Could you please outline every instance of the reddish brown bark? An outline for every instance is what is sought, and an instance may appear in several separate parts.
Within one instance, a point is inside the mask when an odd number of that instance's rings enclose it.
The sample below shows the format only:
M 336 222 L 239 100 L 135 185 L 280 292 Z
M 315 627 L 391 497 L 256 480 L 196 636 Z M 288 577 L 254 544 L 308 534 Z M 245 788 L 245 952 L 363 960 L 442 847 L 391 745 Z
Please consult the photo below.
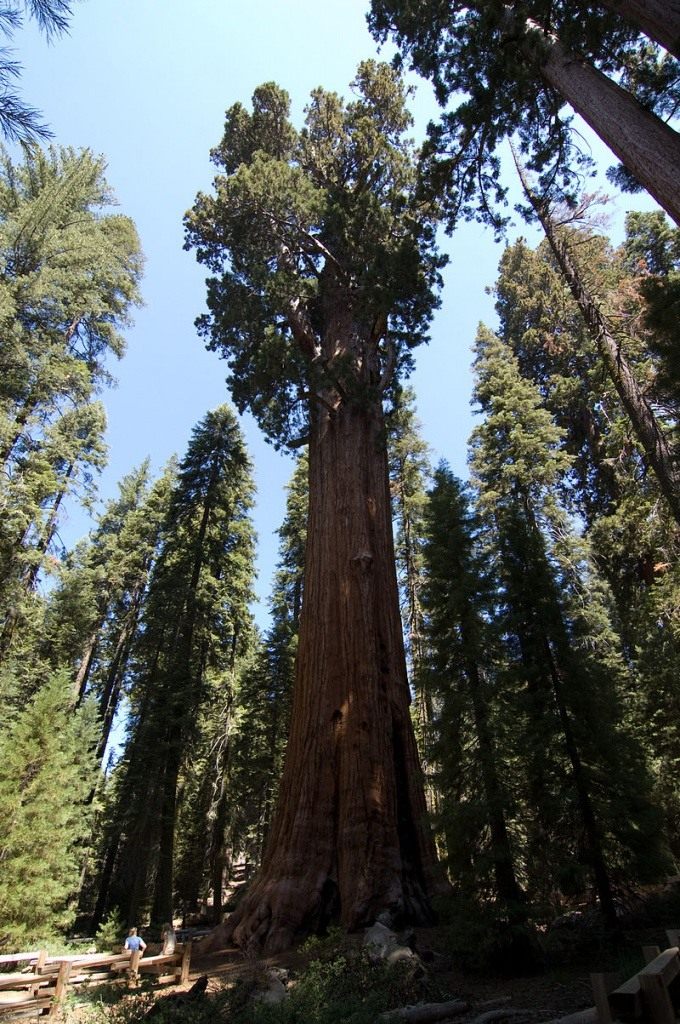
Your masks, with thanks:
M 232 939 L 243 947 L 264 947 L 271 952 L 287 947 L 296 935 L 320 928 L 333 917 L 350 930 L 374 922 L 379 915 L 423 922 L 431 917 L 428 898 L 439 882 L 435 854 L 426 818 L 425 799 L 411 720 L 395 568 L 382 402 L 376 385 L 371 398 L 355 403 L 328 391 L 313 409 L 310 442 L 310 501 L 303 601 L 290 734 L 278 808 L 274 816 L 260 873 L 236 913 L 212 935 L 213 948 Z M 367 379 L 370 342 L 355 346 L 357 376 Z
M 536 37 L 527 36 L 523 50 L 525 57 L 536 67 L 543 79 L 563 97 L 584 119 L 601 139 L 669 215 L 680 225 L 680 135 L 653 113 L 646 109 L 629 93 L 594 67 L 565 49 L 556 37 L 547 35 L 536 23 L 528 22 Z
M 637 26 L 651 39 L 657 42 L 675 56 L 680 58 L 680 0 L 602 0 L 603 4 Z

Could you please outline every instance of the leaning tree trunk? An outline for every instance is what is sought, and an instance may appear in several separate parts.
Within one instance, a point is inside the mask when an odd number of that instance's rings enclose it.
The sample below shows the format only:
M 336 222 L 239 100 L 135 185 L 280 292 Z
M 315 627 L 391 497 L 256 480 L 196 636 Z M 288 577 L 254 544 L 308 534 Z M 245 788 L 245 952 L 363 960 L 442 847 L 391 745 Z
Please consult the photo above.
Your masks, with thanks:
M 434 848 L 428 827 L 422 781 L 411 722 L 395 568 L 382 405 L 379 397 L 360 406 L 344 401 L 333 411 L 318 406 L 313 413 L 310 441 L 310 503 L 304 586 L 290 738 L 278 807 L 273 821 L 261 870 L 237 911 L 213 934 L 212 947 L 231 938 L 243 947 L 264 946 L 270 953 L 288 946 L 296 934 L 317 930 L 334 917 L 350 930 L 381 919 L 427 921 L 432 917 L 427 897 L 439 881 Z
M 558 92 L 584 119 L 601 139 L 676 223 L 680 224 L 680 135 L 657 116 L 644 108 L 632 95 L 591 65 L 564 48 L 556 37 L 550 36 L 530 20 L 527 25 L 535 31 L 524 40 L 523 54 L 536 68 L 546 83 Z
M 652 40 L 658 43 L 676 57 L 680 59 L 680 0 L 600 0 L 603 4 L 635 25 Z
M 589 334 L 594 342 L 635 434 L 656 477 L 660 488 L 676 521 L 680 525 L 680 467 L 667 438 L 623 353 L 606 316 L 602 311 L 595 296 L 589 291 L 568 244 L 558 233 L 546 204 L 531 191 L 522 168 L 516 159 L 516 164 L 523 188 L 539 218 L 554 256 L 578 306 Z

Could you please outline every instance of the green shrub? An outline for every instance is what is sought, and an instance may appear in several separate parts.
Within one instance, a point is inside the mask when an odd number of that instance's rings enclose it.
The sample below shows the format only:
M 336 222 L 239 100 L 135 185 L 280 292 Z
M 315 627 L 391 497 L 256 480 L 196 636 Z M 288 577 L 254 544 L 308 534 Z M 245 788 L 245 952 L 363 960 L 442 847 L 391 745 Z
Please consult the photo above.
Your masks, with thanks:
M 79 1007 L 78 1024 L 140 1024 L 157 999 L 159 1008 L 153 1019 L 155 1024 L 373 1024 L 380 1013 L 427 997 L 421 975 L 412 964 L 402 962 L 392 965 L 382 962 L 374 963 L 365 952 L 349 950 L 326 960 L 314 960 L 293 984 L 285 1000 L 276 1006 L 253 1001 L 252 995 L 267 972 L 256 969 L 234 987 L 217 992 L 178 1007 L 151 992 L 125 995 L 116 1005 L 106 1006 L 103 1001 Z
M 232 997 L 230 1020 L 237 1024 L 373 1024 L 379 1013 L 423 998 L 423 983 L 412 964 L 402 962 L 392 965 L 382 962 L 374 963 L 364 951 L 348 951 L 328 960 L 314 960 L 294 983 L 286 1000 L 275 1006 L 246 1001 L 235 991 Z
M 122 937 L 125 932 L 125 927 L 118 909 L 114 909 L 105 917 L 97 930 L 95 937 L 95 944 L 97 952 L 106 953 L 110 953 L 119 952 L 124 939 Z
M 447 951 L 458 968 L 465 971 L 480 973 L 492 972 L 502 975 L 518 975 L 532 973 L 543 968 L 543 955 L 531 923 L 521 924 L 511 919 L 512 908 L 493 904 L 485 904 L 462 897 L 455 896 L 448 898 L 437 905 L 436 910 L 445 931 Z

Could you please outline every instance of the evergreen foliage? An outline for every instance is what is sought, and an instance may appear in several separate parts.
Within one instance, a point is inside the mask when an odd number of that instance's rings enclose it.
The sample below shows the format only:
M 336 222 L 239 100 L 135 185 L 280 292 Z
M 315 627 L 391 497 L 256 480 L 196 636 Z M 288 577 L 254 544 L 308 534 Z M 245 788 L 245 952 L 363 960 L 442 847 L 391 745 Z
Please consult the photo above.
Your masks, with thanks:
M 7 140 L 25 143 L 46 139 L 52 134 L 47 126 L 42 122 L 40 113 L 22 100 L 14 85 L 21 72 L 21 65 L 13 60 L 7 47 L 0 49 L 0 87 L 2 94 L 0 101 L 0 130 Z M 6 0 L 0 6 L 0 31 L 10 41 L 22 24 L 23 16 L 26 12 L 35 19 L 48 40 L 66 31 L 72 8 L 72 0 Z
M 233 787 L 239 794 L 239 808 L 234 820 L 233 841 L 235 849 L 245 852 L 247 863 L 258 865 L 261 860 L 278 792 L 290 722 L 292 692 L 300 613 L 303 599 L 303 578 L 308 506 L 308 453 L 302 452 L 288 485 L 285 518 L 279 529 L 279 554 L 270 604 L 272 623 L 261 640 L 252 662 L 244 674 L 239 697 L 239 729 L 235 741 Z
M 382 42 L 391 35 L 401 49 L 402 58 L 432 82 L 441 106 L 461 97 L 456 106 L 443 112 L 439 125 L 431 125 L 429 144 L 431 186 L 444 201 L 450 226 L 461 215 L 493 223 L 498 228 L 508 221 L 501 213 L 508 189 L 500 175 L 500 152 L 503 141 L 515 137 L 530 169 L 540 173 L 540 192 L 573 196 L 592 161 L 581 147 L 565 105 L 570 102 L 627 166 L 616 177 L 627 185 L 642 183 L 664 205 L 655 176 L 652 135 L 659 131 L 659 151 L 677 149 L 679 137 L 665 124 L 670 112 L 677 108 L 678 62 L 644 37 L 645 25 L 634 25 L 619 14 L 615 3 L 598 5 L 536 0 L 517 6 L 490 0 L 415 3 L 410 0 L 373 0 L 369 22 L 374 35 Z M 640 153 L 620 131 L 607 132 L 606 118 L 598 119 L 610 102 L 621 103 L 632 113 L 641 113 Z M 572 86 L 570 71 L 579 79 Z
M 534 252 L 521 241 L 505 250 L 496 289 L 501 335 L 515 353 L 523 373 L 535 382 L 548 409 L 565 431 L 563 444 L 572 461 L 567 471 L 558 475 L 556 487 L 561 499 L 584 526 L 597 566 L 608 582 L 615 604 L 614 622 L 631 675 L 623 690 L 627 722 L 643 744 L 654 773 L 657 802 L 663 806 L 667 823 L 664 834 L 675 851 L 677 801 L 661 766 L 676 757 L 675 701 L 669 681 L 678 663 L 677 635 L 678 579 L 676 527 L 609 379 L 601 372 L 593 343 L 544 243 Z M 571 233 L 591 288 L 596 290 L 611 322 L 619 325 L 621 345 L 669 440 L 673 441 L 677 419 L 665 384 L 667 367 L 658 350 L 644 295 L 648 265 L 658 271 L 673 260 L 674 232 L 659 214 L 630 216 L 627 240 L 618 251 L 591 230 Z
M 32 594 L 47 561 L 65 497 L 75 493 L 87 507 L 93 496 L 93 478 L 105 462 L 105 412 L 95 396 L 111 378 L 104 362 L 110 354 L 120 357 L 124 349 L 122 333 L 132 305 L 139 302 L 138 285 L 142 262 L 135 227 L 129 219 L 106 210 L 114 201 L 104 177 L 105 161 L 86 150 L 32 148 L 18 165 L 3 152 L 0 157 L 0 249 L 3 269 L 0 278 L 0 318 L 4 338 L 0 358 L 0 457 L 3 469 L 0 493 L 4 511 L 0 534 L 0 615 L 3 619 L 0 658 L 7 659 L 17 624 L 31 617 Z
M 376 369 L 386 368 L 388 385 L 396 369 L 409 370 L 412 349 L 426 338 L 444 258 L 434 252 L 434 208 L 417 197 L 413 153 L 404 136 L 412 121 L 404 106 L 404 86 L 387 66 L 368 61 L 361 64 L 352 86 L 357 98 L 346 104 L 335 94 L 316 89 L 306 110 L 305 128 L 298 133 L 288 119 L 290 104 L 288 93 L 269 82 L 254 92 L 252 114 L 239 103 L 227 110 L 223 140 L 210 154 L 219 171 L 215 196 L 200 194 L 186 218 L 187 243 L 210 272 L 207 301 L 210 312 L 196 322 L 209 347 L 221 351 L 229 362 L 231 392 L 240 411 L 249 408 L 274 444 L 294 445 L 307 435 L 309 397 L 337 387 L 342 395 L 360 399 Z M 366 333 L 367 365 L 362 369 L 345 345 L 333 356 L 324 338 L 340 295 Z
M 0 946 L 10 950 L 21 949 L 67 928 L 75 917 L 74 899 L 92 822 L 92 806 L 87 803 L 95 778 L 96 714 L 90 702 L 73 714 L 69 682 L 66 673 L 56 673 L 37 694 L 0 727 Z
M 131 712 L 129 736 L 116 782 L 116 796 L 101 868 L 97 916 L 100 920 L 106 906 L 118 906 L 131 922 L 148 903 L 150 882 L 154 879 L 153 919 L 159 924 L 173 918 L 175 841 L 181 773 L 228 729 L 239 661 L 247 653 L 252 630 L 249 608 L 253 570 L 253 533 L 249 516 L 253 491 L 249 462 L 234 414 L 226 406 L 209 413 L 195 429 L 185 457 L 179 463 L 176 481 L 168 496 L 160 542 L 144 601 L 131 676 Z M 211 784 L 219 789 L 227 766 L 222 756 L 210 760 Z M 222 831 L 214 840 L 221 852 L 225 837 Z M 199 806 L 215 815 L 214 804 L 202 802 Z M 194 865 L 200 879 L 201 862 Z M 186 795 L 194 795 L 189 784 Z M 115 866 L 113 881 L 108 876 Z
M 426 512 L 425 575 L 423 595 L 427 657 L 420 666 L 437 698 L 438 712 L 435 722 L 438 736 L 440 819 L 445 840 L 449 873 L 464 894 L 480 896 L 491 889 L 516 921 L 523 895 L 516 877 L 515 861 L 506 820 L 513 805 L 506 784 L 511 775 L 507 760 L 515 760 L 506 744 L 508 731 L 502 726 L 499 703 L 504 665 L 498 628 L 494 621 L 495 601 L 493 576 L 485 565 L 484 552 L 479 543 L 479 524 L 471 508 L 471 495 L 444 464 L 435 471 Z
M 525 853 L 530 889 L 548 899 L 553 888 L 572 893 L 584 887 L 583 867 L 591 871 L 606 918 L 615 919 L 612 897 L 612 879 L 650 880 L 665 870 L 665 851 L 659 835 L 659 816 L 651 795 L 651 780 L 642 748 L 625 713 L 630 681 L 612 616 L 611 595 L 598 574 L 586 542 L 578 538 L 556 498 L 555 488 L 571 459 L 562 449 L 562 433 L 553 423 L 532 383 L 520 375 L 517 362 L 500 339 L 482 327 L 477 337 L 477 400 L 488 415 L 473 437 L 473 471 L 479 483 L 481 509 L 498 556 L 499 605 L 508 649 L 514 652 L 512 666 L 520 729 L 524 784 L 533 821 L 527 828 Z

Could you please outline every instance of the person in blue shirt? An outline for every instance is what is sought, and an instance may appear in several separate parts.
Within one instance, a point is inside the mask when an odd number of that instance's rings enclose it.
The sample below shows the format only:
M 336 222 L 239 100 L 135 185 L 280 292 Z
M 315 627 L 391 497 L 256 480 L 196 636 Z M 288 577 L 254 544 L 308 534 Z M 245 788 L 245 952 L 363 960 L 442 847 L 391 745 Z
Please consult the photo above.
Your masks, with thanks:
M 137 928 L 134 927 L 129 930 L 129 934 L 125 941 L 124 948 L 126 951 L 135 952 L 139 950 L 143 952 L 146 948 L 146 944 L 142 938 L 137 933 Z

